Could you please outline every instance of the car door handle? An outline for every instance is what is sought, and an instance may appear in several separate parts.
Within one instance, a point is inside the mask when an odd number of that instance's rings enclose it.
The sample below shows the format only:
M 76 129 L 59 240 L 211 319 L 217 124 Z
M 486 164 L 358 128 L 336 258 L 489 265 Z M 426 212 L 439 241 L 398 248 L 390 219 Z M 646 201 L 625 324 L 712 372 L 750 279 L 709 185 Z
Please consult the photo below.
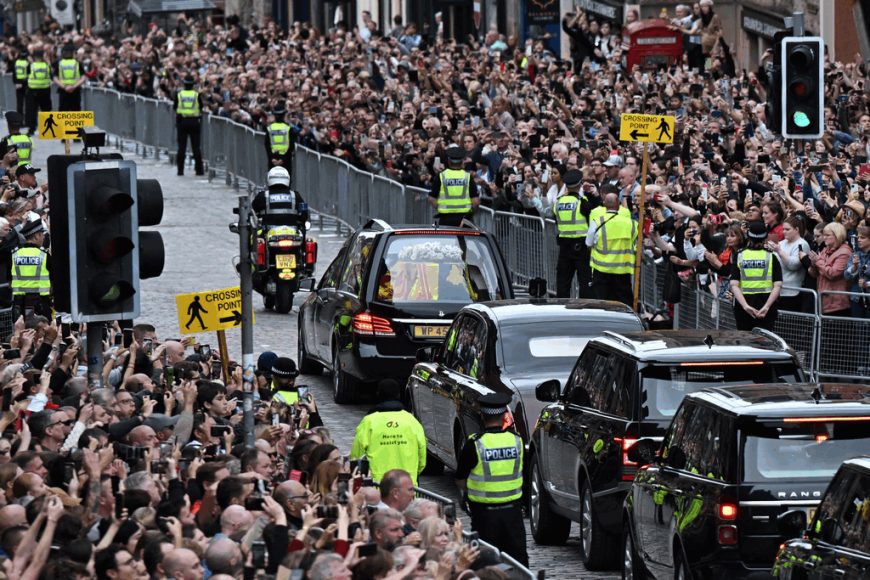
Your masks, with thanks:
M 834 576 L 838 578 L 842 578 L 846 576 L 846 571 L 841 569 L 835 569 L 834 572 Z
M 814 570 L 816 566 L 816 563 L 811 561 L 807 561 L 803 563 L 803 568 L 807 570 Z

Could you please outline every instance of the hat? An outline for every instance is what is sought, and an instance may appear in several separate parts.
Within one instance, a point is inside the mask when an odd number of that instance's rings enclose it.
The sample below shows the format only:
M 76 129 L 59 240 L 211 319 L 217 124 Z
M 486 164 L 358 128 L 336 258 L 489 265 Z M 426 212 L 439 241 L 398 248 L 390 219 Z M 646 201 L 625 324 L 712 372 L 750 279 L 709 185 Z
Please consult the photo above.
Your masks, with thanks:
M 863 217 L 866 211 L 865 207 L 858 199 L 853 199 L 846 203 L 843 207 L 848 207 L 857 213 L 859 218 Z
M 151 427 L 156 433 L 160 433 L 160 432 L 173 427 L 180 420 L 180 415 L 169 417 L 164 414 L 154 413 L 145 419 L 143 425 Z
M 767 238 L 768 234 L 767 229 L 764 223 L 760 221 L 750 222 L 749 228 L 748 235 L 750 239 L 757 240 L 762 240 Z
M 40 49 L 37 49 L 33 51 L 33 56 L 36 57 L 40 57 L 44 56 L 44 50 Z
M 446 153 L 448 160 L 453 161 L 459 162 L 464 160 L 466 156 L 466 151 L 459 147 L 454 146 L 447 149 Z
M 377 392 L 378 398 L 391 401 L 400 399 L 400 387 L 396 380 L 390 379 L 382 379 L 377 386 Z
M 195 84 L 195 80 L 193 76 L 189 74 L 182 79 L 183 84 L 187 85 L 191 85 Z
M 24 125 L 25 121 L 24 116 L 16 111 L 8 111 L 5 115 L 6 120 L 8 125 L 14 125 L 20 127 Z
M 75 46 L 72 42 L 68 42 L 62 47 L 61 51 L 62 53 L 71 52 L 75 52 L 76 48 Z
M 581 186 L 583 178 L 583 173 L 578 170 L 568 170 L 562 177 L 563 182 L 567 188 L 572 189 Z
M 618 155 L 611 155 L 603 164 L 604 166 L 611 167 L 621 167 L 623 164 L 623 159 Z
M 272 112 L 275 115 L 282 115 L 286 114 L 286 106 L 284 101 L 278 101 L 280 102 L 276 103 L 275 107 Z
M 20 231 L 20 234 L 26 238 L 36 234 L 43 230 L 43 226 L 41 220 L 33 220 L 25 224 Z
M 498 415 L 507 412 L 507 407 L 511 401 L 511 396 L 503 393 L 495 393 L 483 396 L 478 399 L 481 411 L 481 412 L 487 415 Z
M 19 52 L 19 56 L 24 57 L 28 56 L 28 50 L 25 48 L 21 48 L 21 49 Z
M 274 363 L 278 357 L 274 352 L 266 351 L 259 356 L 256 369 L 269 379 L 272 377 L 272 368 Z
M 274 360 L 270 371 L 275 375 L 282 378 L 296 378 L 299 374 L 295 361 L 287 357 L 279 357 Z
M 27 174 L 36 175 L 34 174 L 42 170 L 38 168 L 29 163 L 19 167 L 16 173 L 17 177 L 22 175 Z

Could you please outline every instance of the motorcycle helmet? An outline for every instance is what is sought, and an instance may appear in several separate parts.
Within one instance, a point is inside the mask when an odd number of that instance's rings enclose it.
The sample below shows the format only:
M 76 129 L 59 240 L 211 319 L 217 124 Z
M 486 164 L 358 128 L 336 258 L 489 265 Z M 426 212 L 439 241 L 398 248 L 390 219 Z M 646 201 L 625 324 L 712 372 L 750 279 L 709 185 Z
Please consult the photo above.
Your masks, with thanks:
M 270 188 L 275 185 L 283 185 L 289 187 L 290 183 L 290 177 L 288 171 L 282 167 L 273 167 L 268 173 L 267 180 L 267 184 Z

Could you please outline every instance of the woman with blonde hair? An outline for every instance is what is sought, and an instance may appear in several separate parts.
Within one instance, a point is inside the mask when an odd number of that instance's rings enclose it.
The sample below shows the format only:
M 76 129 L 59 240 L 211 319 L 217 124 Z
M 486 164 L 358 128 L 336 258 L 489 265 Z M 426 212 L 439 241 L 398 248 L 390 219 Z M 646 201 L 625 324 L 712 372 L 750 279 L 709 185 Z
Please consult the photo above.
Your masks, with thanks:
M 338 474 L 342 471 L 342 466 L 340 462 L 331 460 L 327 460 L 322 462 L 315 468 L 310 487 L 312 492 L 319 494 L 323 499 L 329 494 L 338 492 Z
M 418 530 L 422 539 L 420 548 L 427 550 L 434 547 L 439 553 L 443 553 L 451 539 L 449 524 L 442 518 L 433 516 L 426 518 L 419 523 Z

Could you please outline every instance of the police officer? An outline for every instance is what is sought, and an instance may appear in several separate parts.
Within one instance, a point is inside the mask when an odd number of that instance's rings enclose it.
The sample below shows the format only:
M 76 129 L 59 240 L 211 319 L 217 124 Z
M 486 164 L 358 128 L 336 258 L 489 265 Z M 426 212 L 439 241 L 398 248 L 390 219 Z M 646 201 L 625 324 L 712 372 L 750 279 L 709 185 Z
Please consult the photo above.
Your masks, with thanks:
M 190 139 L 192 152 L 194 157 L 196 175 L 200 176 L 204 174 L 200 144 L 201 130 L 201 116 L 204 105 L 200 93 L 194 89 L 195 80 L 189 73 L 183 80 L 183 89 L 176 92 L 173 96 L 174 109 L 176 110 L 177 148 L 177 175 L 183 176 L 186 151 L 188 136 Z
M 61 53 L 62 58 L 56 66 L 54 81 L 58 88 L 59 104 L 58 111 L 81 111 L 81 92 L 80 88 L 86 79 L 80 63 L 74 59 L 75 47 L 72 43 L 68 43 L 63 46 Z
M 583 182 L 583 173 L 577 170 L 570 170 L 565 173 L 563 180 L 567 190 L 547 211 L 547 217 L 555 217 L 558 230 L 559 255 L 557 265 L 557 298 L 570 298 L 571 283 L 576 275 L 578 281 L 580 298 L 591 298 L 591 271 L 589 261 L 590 253 L 585 243 L 585 239 L 588 229 L 590 211 L 601 203 L 597 196 L 588 197 L 584 194 L 579 193 Z
M 272 113 L 274 120 L 266 129 L 265 144 L 269 161 L 269 169 L 278 166 L 283 167 L 288 173 L 292 172 L 292 158 L 295 148 L 297 137 L 295 129 L 284 121 L 286 113 L 284 102 L 279 102 Z
M 51 79 L 50 65 L 45 60 L 43 50 L 36 50 L 33 55 L 34 59 L 28 67 L 27 85 L 28 87 L 26 103 L 26 123 L 32 135 L 36 135 L 38 119 L 38 111 L 51 111 L 52 106 L 50 93 Z
M 21 133 L 21 129 L 24 124 L 24 116 L 15 111 L 9 111 L 5 115 L 9 131 L 9 135 L 0 140 L 0 158 L 5 157 L 10 145 L 16 145 L 19 156 L 18 166 L 25 165 L 31 163 L 33 147 L 33 142 L 30 137 Z
M 464 218 L 471 220 L 472 214 L 478 207 L 480 203 L 477 187 L 471 187 L 474 185 L 470 174 L 462 168 L 467 151 L 458 147 L 450 147 L 446 152 L 448 163 L 448 169 L 442 171 L 434 183 L 433 188 L 429 195 L 429 202 L 438 212 L 438 224 L 448 226 L 459 226 Z
M 25 100 L 27 88 L 28 67 L 29 63 L 27 58 L 28 54 L 26 49 L 22 48 L 14 62 L 14 81 L 16 93 L 16 111 L 23 117 L 25 113 Z
M 272 400 L 298 409 L 300 405 L 298 386 L 294 383 L 299 374 L 295 361 L 287 357 L 278 357 L 272 364 Z M 310 392 L 300 404 L 308 409 L 308 427 L 322 426 L 323 423 Z
M 604 300 L 616 300 L 631 306 L 633 300 L 631 277 L 634 272 L 635 254 L 635 243 L 637 239 L 637 223 L 628 216 L 619 213 L 619 196 L 615 193 L 607 193 L 604 199 L 605 213 L 591 223 L 587 234 L 586 245 L 591 249 L 592 289 L 594 297 Z
M 282 166 L 277 166 L 270 170 L 267 177 L 268 190 L 261 190 L 255 196 L 252 202 L 252 208 L 264 224 L 273 225 L 297 225 L 304 230 L 306 224 L 310 219 L 310 213 L 301 195 L 296 191 L 290 189 L 290 176 L 288 170 Z M 295 210 L 297 214 L 283 212 L 286 210 Z
M 25 239 L 25 244 L 12 253 L 11 268 L 11 287 L 13 295 L 13 319 L 17 320 L 19 316 L 25 314 L 26 309 L 32 308 L 35 314 L 51 317 L 51 310 L 50 257 L 42 247 L 45 237 L 45 232 L 41 220 L 34 220 L 25 224 L 19 232 Z
M 757 327 L 773 331 L 778 313 L 776 305 L 782 286 L 782 269 L 778 259 L 764 247 L 768 232 L 763 222 L 750 222 L 748 234 L 749 242 L 747 248 L 737 254 L 737 268 L 732 268 L 732 272 L 730 284 L 737 306 L 734 310 L 735 322 L 738 330 L 750 330 Z
M 416 487 L 418 476 L 426 466 L 426 440 L 423 427 L 412 414 L 408 413 L 400 401 L 400 388 L 397 382 L 390 379 L 380 381 L 376 394 L 381 401 L 358 425 L 350 455 L 350 459 L 358 459 L 364 456 L 368 459 L 372 478 L 377 481 L 381 481 L 384 474 L 393 469 L 401 469 L 409 473 Z
M 480 539 L 507 553 L 524 566 L 528 566 L 527 542 L 520 499 L 522 495 L 523 479 L 523 442 L 517 434 L 503 429 L 504 417 L 512 397 L 502 392 L 479 397 L 478 401 L 484 420 L 484 432 L 471 437 L 460 452 L 455 473 L 456 485 L 466 494 L 471 513 L 472 529 L 479 533 Z

